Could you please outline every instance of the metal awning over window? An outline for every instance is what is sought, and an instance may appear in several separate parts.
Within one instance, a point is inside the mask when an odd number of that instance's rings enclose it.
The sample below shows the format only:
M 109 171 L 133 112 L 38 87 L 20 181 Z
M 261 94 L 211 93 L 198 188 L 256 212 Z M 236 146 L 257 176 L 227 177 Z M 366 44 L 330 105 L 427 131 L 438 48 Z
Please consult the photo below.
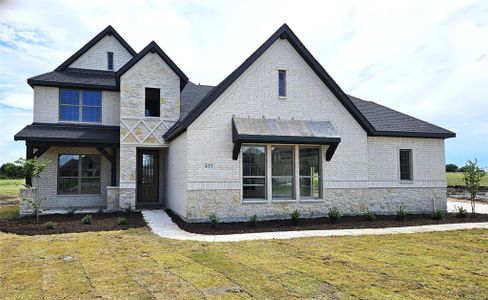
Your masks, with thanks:
M 267 143 L 290 144 L 304 144 L 329 145 L 326 154 L 326 160 L 329 161 L 332 157 L 340 141 L 340 139 L 331 123 L 327 121 L 284 120 L 276 119 L 254 118 L 238 118 L 234 117 L 232 120 L 233 140 L 234 144 L 233 155 L 235 161 L 238 157 L 242 143 Z

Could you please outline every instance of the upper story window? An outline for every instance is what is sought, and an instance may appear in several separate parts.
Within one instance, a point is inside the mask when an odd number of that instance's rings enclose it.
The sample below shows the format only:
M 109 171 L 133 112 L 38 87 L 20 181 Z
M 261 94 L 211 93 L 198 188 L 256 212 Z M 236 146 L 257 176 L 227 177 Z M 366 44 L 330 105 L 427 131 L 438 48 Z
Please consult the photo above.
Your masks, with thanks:
M 286 97 L 286 71 L 284 70 L 279 70 L 278 73 L 278 96 L 281 97 Z
M 62 121 L 101 123 L 101 107 L 102 95 L 101 91 L 82 90 L 64 89 L 60 89 L 60 106 L 59 111 L 60 115 L 59 120 Z
M 409 181 L 413 180 L 413 175 L 412 154 L 412 150 L 410 149 L 400 149 L 399 158 L 400 162 L 400 180 L 404 180 Z
M 107 66 L 108 70 L 114 70 L 113 59 L 113 52 L 107 52 Z
M 156 88 L 146 88 L 145 91 L 145 116 L 155 117 L 159 117 L 160 115 L 160 89 Z

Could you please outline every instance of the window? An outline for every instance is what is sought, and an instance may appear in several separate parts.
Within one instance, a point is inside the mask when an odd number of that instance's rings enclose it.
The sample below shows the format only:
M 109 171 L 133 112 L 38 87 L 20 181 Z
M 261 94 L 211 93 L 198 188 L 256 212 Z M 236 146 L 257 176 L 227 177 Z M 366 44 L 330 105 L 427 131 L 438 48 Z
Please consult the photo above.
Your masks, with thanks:
M 145 91 L 145 116 L 158 117 L 160 116 L 160 89 L 154 88 L 146 88 Z
M 266 199 L 266 151 L 264 146 L 243 146 L 242 154 L 243 160 L 243 199 Z
M 299 162 L 300 168 L 299 172 L 300 176 L 300 194 L 301 198 L 320 198 L 320 184 L 321 186 L 320 177 L 320 148 L 316 147 L 300 147 L 299 152 Z
M 107 61 L 108 65 L 107 66 L 108 70 L 112 70 L 114 69 L 113 64 L 113 52 L 107 52 Z
M 60 121 L 88 122 L 101 123 L 101 101 L 102 96 L 100 91 L 75 90 L 67 89 L 60 89 Z
M 70 154 L 59 155 L 58 162 L 58 194 L 100 194 L 100 172 L 101 156 L 92 154 L 88 155 Z
M 400 156 L 399 154 L 400 162 L 400 180 L 413 180 L 412 171 L 412 150 L 410 149 L 400 149 Z
M 284 70 L 279 70 L 278 73 L 278 93 L 279 97 L 286 97 L 286 71 Z
M 294 147 L 282 146 L 273 146 L 271 151 L 272 159 L 271 163 L 272 171 L 272 197 L 279 199 L 292 199 L 294 194 Z

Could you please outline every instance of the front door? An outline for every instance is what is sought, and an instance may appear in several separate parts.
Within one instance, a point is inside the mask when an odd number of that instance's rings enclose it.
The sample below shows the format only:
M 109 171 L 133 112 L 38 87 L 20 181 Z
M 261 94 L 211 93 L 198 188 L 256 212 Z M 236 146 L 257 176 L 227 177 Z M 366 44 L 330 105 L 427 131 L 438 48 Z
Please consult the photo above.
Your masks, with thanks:
M 158 151 L 150 150 L 138 150 L 137 155 L 137 203 L 153 203 L 158 202 L 158 184 L 159 180 L 158 176 L 159 170 L 159 155 Z

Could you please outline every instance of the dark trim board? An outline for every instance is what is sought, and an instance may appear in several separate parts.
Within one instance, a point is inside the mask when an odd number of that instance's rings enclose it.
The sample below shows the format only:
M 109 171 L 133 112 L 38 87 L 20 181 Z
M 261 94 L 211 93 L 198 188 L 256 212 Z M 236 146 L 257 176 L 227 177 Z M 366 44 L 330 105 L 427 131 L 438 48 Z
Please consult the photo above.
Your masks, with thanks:
M 36 86 L 57 87 L 72 88 L 77 89 L 84 88 L 82 89 L 101 90 L 105 90 L 118 91 L 119 89 L 117 86 L 107 85 L 83 84 L 85 83 L 72 83 L 57 81 L 53 81 L 37 80 L 31 78 L 27 80 L 28 84 L 32 87 Z
M 107 35 L 113 35 L 129 53 L 133 56 L 137 54 L 132 48 L 117 32 L 110 24 L 102 31 L 91 40 L 65 61 L 59 66 L 54 71 L 61 71 L 65 69 L 85 53 L 103 38 Z
M 206 95 L 194 109 L 184 118 L 173 125 L 162 137 L 167 141 L 171 141 L 185 131 L 192 122 L 197 118 L 233 83 L 278 39 L 286 39 L 294 48 L 298 53 L 353 117 L 366 132 L 368 136 L 389 136 L 412 137 L 439 138 L 446 138 L 455 137 L 455 133 L 450 132 L 442 133 L 403 132 L 399 131 L 385 132 L 377 131 L 374 127 L 336 83 L 291 30 L 286 23 L 284 24 L 236 69 Z
M 185 87 L 188 82 L 188 78 L 179 68 L 166 54 L 157 44 L 156 42 L 152 41 L 142 50 L 121 68 L 117 71 L 116 75 L 117 79 L 117 86 L 120 86 L 120 77 L 131 68 L 136 64 L 144 57 L 149 53 L 157 53 L 170 68 L 177 74 L 180 79 L 180 92 Z

